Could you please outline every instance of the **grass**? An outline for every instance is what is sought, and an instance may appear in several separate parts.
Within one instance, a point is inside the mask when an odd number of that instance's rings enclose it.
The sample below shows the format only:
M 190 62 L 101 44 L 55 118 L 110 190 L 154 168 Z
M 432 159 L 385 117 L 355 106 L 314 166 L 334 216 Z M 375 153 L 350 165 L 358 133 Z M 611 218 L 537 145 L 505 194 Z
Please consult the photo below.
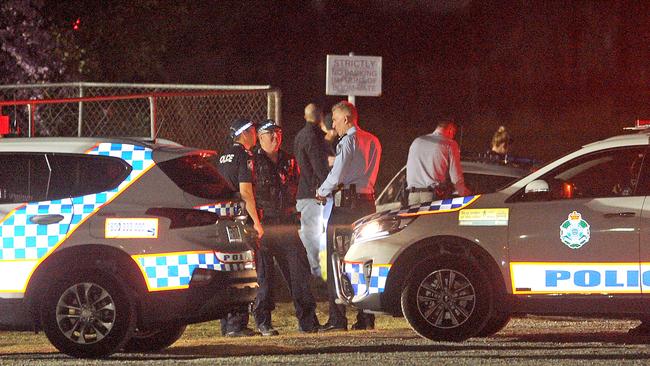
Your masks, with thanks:
M 49 353 L 57 351 L 49 342 L 44 333 L 0 331 L 0 354 L 35 353 Z M 241 343 L 243 339 L 232 339 L 221 337 L 219 321 L 207 322 L 189 325 L 181 339 L 175 344 L 182 346 L 194 346 Z M 318 337 L 318 334 L 299 334 L 293 304 L 288 302 L 279 302 L 273 314 L 273 324 L 282 336 L 298 337 L 299 339 Z M 409 326 L 403 318 L 397 318 L 382 315 L 377 317 L 376 324 L 378 329 L 388 330 L 393 329 L 405 329 Z M 327 302 L 319 302 L 317 306 L 317 314 L 321 323 L 325 323 L 327 319 Z M 262 345 L 274 343 L 281 347 L 282 342 L 277 342 L 278 338 L 264 339 L 256 336 L 255 341 Z M 351 326 L 355 319 L 356 311 L 348 307 L 348 318 Z M 254 321 L 251 315 L 249 326 L 254 328 Z M 250 343 L 250 338 L 245 342 Z

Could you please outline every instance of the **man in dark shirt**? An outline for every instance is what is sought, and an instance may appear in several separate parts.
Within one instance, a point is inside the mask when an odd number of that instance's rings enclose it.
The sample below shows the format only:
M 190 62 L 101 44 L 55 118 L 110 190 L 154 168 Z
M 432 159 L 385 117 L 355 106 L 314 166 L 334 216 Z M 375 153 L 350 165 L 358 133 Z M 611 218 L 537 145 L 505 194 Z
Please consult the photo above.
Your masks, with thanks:
M 319 327 L 315 312 L 316 304 L 310 289 L 309 275 L 310 271 L 306 253 L 296 234 L 295 217 L 295 199 L 299 173 L 295 158 L 280 148 L 282 141 L 282 128 L 272 120 L 267 120 L 260 123 L 257 130 L 260 145 L 254 149 L 255 179 L 255 196 L 256 202 L 263 212 L 262 219 L 266 232 L 256 256 L 259 288 L 255 303 L 254 312 L 257 327 L 263 336 L 273 336 L 279 334 L 272 326 L 271 313 L 275 306 L 273 296 L 272 282 L 274 267 L 273 259 L 275 259 L 290 290 L 299 323 L 299 330 L 303 332 L 315 332 Z
M 325 233 L 325 229 L 323 217 L 323 207 L 315 198 L 315 191 L 324 181 L 328 173 L 327 153 L 324 141 L 324 134 L 320 127 L 320 121 L 322 117 L 322 112 L 315 104 L 311 103 L 305 107 L 305 116 L 306 124 L 298 133 L 294 141 L 294 152 L 300 168 L 300 178 L 298 186 L 296 209 L 301 213 L 301 227 L 299 234 L 307 253 L 312 275 L 322 278 L 320 262 L 320 244 Z
M 260 240 L 264 233 L 257 211 L 253 188 L 254 170 L 253 156 L 250 150 L 256 142 L 256 131 L 252 121 L 241 119 L 233 122 L 230 128 L 230 135 L 233 140 L 233 145 L 220 156 L 218 168 L 219 172 L 232 185 L 234 190 L 239 192 L 241 198 L 245 203 L 247 212 L 252 220 Z M 248 322 L 248 314 L 247 309 L 241 309 L 227 314 L 226 318 L 221 320 L 221 326 L 222 334 L 231 337 L 251 336 L 255 333 L 246 326 Z

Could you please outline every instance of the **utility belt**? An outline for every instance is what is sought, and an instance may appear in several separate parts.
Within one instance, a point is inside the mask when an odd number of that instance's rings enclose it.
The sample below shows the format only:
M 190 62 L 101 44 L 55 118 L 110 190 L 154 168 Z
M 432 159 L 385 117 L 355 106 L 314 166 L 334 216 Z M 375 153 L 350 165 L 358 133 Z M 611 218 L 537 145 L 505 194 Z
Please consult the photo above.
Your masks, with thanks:
M 374 202 L 375 198 L 373 193 L 356 193 L 356 189 L 355 185 L 351 185 L 350 188 L 344 189 L 340 189 L 334 193 L 334 206 L 337 207 L 354 208 L 358 207 L 359 201 Z
M 434 183 L 427 187 L 420 188 L 412 187 L 407 189 L 407 193 L 415 193 L 430 192 L 434 194 L 434 198 L 440 199 L 449 197 L 453 194 L 454 188 L 451 183 L 446 182 L 444 183 Z

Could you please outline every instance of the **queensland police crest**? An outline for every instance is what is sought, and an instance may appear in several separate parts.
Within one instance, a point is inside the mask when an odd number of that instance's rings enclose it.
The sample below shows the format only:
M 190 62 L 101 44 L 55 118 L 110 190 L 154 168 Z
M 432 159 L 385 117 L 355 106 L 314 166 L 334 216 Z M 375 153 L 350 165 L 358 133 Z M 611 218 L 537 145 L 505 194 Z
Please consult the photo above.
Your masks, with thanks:
M 588 242 L 590 238 L 590 226 L 586 221 L 582 219 L 581 214 L 574 211 L 568 215 L 568 219 L 561 224 L 560 231 L 560 238 L 562 242 L 570 248 L 574 249 L 578 249 Z

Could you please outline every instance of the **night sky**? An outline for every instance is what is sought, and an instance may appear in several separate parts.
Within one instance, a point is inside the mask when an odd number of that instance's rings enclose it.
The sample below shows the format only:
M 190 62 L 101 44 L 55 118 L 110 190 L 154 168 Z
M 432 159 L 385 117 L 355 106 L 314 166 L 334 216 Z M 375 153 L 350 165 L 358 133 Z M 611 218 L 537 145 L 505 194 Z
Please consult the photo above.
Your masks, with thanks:
M 108 9 L 102 2 L 74 1 L 50 3 L 54 15 L 66 20 L 81 16 L 84 35 L 79 42 L 92 42 L 100 67 L 83 81 L 270 85 L 283 91 L 282 122 L 285 128 L 285 147 L 290 149 L 295 133 L 303 126 L 303 107 L 312 100 L 328 108 L 343 97 L 325 96 L 325 66 L 327 54 L 354 54 L 383 57 L 383 95 L 379 97 L 357 97 L 361 127 L 377 134 L 384 148 L 380 178 L 381 185 L 405 163 L 408 146 L 415 136 L 432 132 L 438 119 L 451 116 L 462 125 L 462 150 L 485 151 L 496 128 L 504 124 L 514 136 L 513 154 L 547 160 L 576 149 L 583 144 L 619 133 L 638 118 L 650 118 L 650 28 L 647 21 L 650 10 L 649 1 L 488 1 L 414 0 L 406 2 L 396 1 L 193 1 L 171 9 L 170 2 L 144 1 L 149 7 L 134 10 L 130 3 L 118 1 Z M 111 35 L 92 36 L 94 23 L 115 22 Z M 125 58 L 125 50 L 147 50 L 154 58 Z

